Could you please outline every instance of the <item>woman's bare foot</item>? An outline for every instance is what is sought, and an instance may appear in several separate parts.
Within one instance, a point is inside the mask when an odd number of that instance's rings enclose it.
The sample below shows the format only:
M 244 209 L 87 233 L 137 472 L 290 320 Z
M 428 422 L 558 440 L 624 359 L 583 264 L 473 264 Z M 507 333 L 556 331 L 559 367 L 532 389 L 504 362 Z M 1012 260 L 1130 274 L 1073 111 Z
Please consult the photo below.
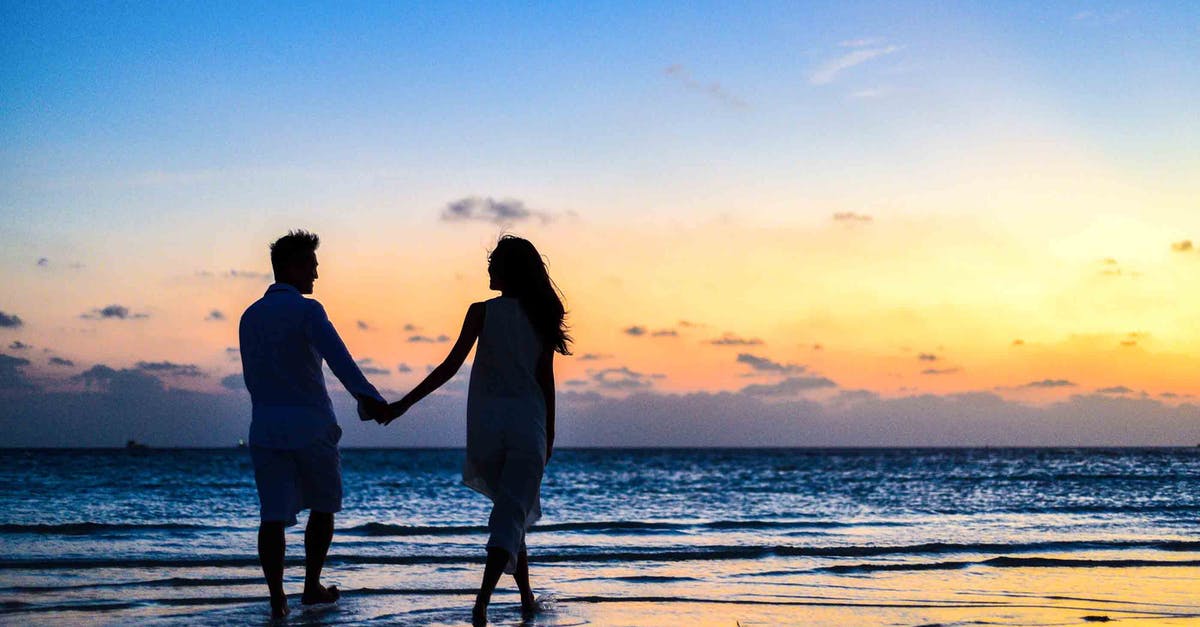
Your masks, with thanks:
M 340 596 L 340 592 L 336 586 L 329 586 L 327 587 L 319 586 L 315 588 L 306 588 L 302 596 L 301 601 L 302 605 L 311 605 L 333 603 L 337 601 Z
M 521 608 L 523 618 L 527 619 L 531 618 L 538 613 L 541 608 L 532 592 L 527 593 L 529 594 L 521 593 Z

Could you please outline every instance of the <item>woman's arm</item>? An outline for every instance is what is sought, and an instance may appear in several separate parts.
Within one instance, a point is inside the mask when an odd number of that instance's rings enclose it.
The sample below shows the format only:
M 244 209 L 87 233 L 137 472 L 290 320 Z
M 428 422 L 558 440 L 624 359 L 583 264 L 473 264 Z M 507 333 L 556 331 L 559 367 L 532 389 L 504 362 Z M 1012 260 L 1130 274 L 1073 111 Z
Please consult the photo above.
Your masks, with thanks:
M 403 398 L 389 405 L 390 417 L 384 424 L 388 424 L 426 396 L 433 392 L 452 378 L 461 367 L 483 328 L 485 309 L 484 303 L 473 303 L 467 311 L 459 337 L 444 361 L 428 374 L 426 378 Z
M 555 435 L 555 387 L 553 369 L 553 360 L 554 352 L 553 348 L 547 348 L 540 357 L 537 366 L 536 377 L 545 399 L 546 413 L 546 426 L 547 446 L 546 459 L 549 460 L 552 454 Z

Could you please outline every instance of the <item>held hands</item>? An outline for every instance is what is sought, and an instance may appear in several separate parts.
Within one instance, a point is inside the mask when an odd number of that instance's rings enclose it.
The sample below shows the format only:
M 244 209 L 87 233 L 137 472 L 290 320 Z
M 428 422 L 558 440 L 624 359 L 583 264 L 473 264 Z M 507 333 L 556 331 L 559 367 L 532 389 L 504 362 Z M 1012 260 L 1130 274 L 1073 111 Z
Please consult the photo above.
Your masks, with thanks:
M 384 425 L 384 420 L 387 420 L 389 415 L 388 404 L 384 401 L 366 396 L 357 396 L 358 404 L 357 410 L 360 420 L 365 421 L 374 421 Z

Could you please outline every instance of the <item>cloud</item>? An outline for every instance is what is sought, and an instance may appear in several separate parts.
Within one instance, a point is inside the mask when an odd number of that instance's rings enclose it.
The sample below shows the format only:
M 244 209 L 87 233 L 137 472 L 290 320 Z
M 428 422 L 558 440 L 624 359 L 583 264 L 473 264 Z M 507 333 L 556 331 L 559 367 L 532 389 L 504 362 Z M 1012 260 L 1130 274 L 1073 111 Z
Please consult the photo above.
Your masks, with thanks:
M 193 364 L 179 364 L 168 361 L 151 362 L 145 361 L 140 361 L 135 364 L 138 370 L 169 376 L 196 377 L 208 376 L 200 370 L 199 367 Z
M 1125 386 L 1116 386 L 1110 387 L 1101 388 L 1096 390 L 1096 394 L 1109 394 L 1122 395 L 1134 393 L 1134 390 Z
M 121 320 L 132 319 L 140 319 L 150 317 L 146 313 L 134 313 L 124 306 L 115 304 L 111 304 L 102 308 L 94 309 L 90 312 L 82 315 L 81 318 L 94 320 L 107 319 L 117 319 Z
M 1178 252 L 1185 253 L 1193 251 L 1195 247 L 1192 240 L 1183 240 L 1178 242 L 1172 243 L 1171 248 L 1174 252 Z
M 356 361 L 362 373 L 366 375 L 388 375 L 392 373 L 389 369 L 375 365 L 373 359 L 369 358 L 364 358 Z
M 12 350 L 27 350 L 33 347 L 18 340 L 14 340 L 9 346 L 8 348 Z
M 877 58 L 892 54 L 902 49 L 899 45 L 876 45 L 869 47 L 859 47 L 825 63 L 810 75 L 809 82 L 814 85 L 822 85 L 831 83 L 843 72 L 849 69 Z
M 49 267 L 50 263 L 47 257 L 41 257 L 36 261 L 36 265 L 40 267 Z
M 72 378 L 83 382 L 89 386 L 94 386 L 102 390 L 127 394 L 137 394 L 162 391 L 165 387 L 160 379 L 139 369 L 115 369 L 103 364 L 97 364 Z
M 232 374 L 222 377 L 220 384 L 225 388 L 234 391 L 246 391 L 244 376 L 240 373 L 236 374 Z
M 443 343 L 448 342 L 450 338 L 445 334 L 434 337 L 421 335 L 414 335 L 409 337 L 406 341 L 410 343 Z
M 610 354 L 592 353 L 586 353 L 578 357 L 579 360 L 584 361 L 594 361 L 610 359 L 614 356 Z
M 928 353 L 920 353 L 918 356 L 918 360 L 922 361 L 926 361 L 930 362 L 938 360 L 938 356 L 934 354 Z
M 30 360 L 0 353 L 0 390 L 26 390 L 35 389 L 35 385 L 28 380 L 22 369 L 30 364 Z
M 790 377 L 773 384 L 751 384 L 741 389 L 740 393 L 755 396 L 777 397 L 784 396 L 793 396 L 809 391 L 821 389 L 836 388 L 837 384 L 828 378 L 816 376 L 808 377 Z
M 408 323 L 403 326 L 403 331 L 408 332 L 415 332 L 421 328 L 411 323 Z
M 400 363 L 397 367 L 397 372 L 402 373 L 409 373 L 413 371 L 411 367 L 405 363 Z
M 935 376 L 956 374 L 961 372 L 961 368 L 954 367 L 954 368 L 935 369 L 933 368 L 925 369 L 921 371 L 921 375 Z
M 1025 345 L 1025 341 L 1022 339 L 1014 339 L 1011 345 L 1014 346 L 1021 346 Z
M 678 63 L 665 68 L 664 74 L 677 82 L 689 91 L 702 94 L 721 104 L 733 109 L 745 109 L 748 105 L 744 100 L 729 91 L 717 82 L 704 83 L 694 79 L 686 67 Z
M 805 366 L 791 363 L 785 364 L 774 361 L 768 358 L 756 356 L 748 353 L 739 353 L 736 359 L 737 363 L 747 364 L 753 370 L 759 372 L 782 374 L 798 374 L 807 371 Z
M 228 279 L 258 280 L 261 281 L 274 281 L 274 273 L 245 270 L 231 269 L 226 271 L 214 272 L 205 270 L 197 271 L 197 275 L 203 277 L 216 277 Z
M 21 318 L 14 314 L 8 314 L 0 310 L 0 328 L 19 328 L 24 324 Z
M 857 90 L 849 94 L 849 98 L 855 100 L 873 100 L 882 98 L 890 93 L 889 89 L 882 87 L 875 87 L 873 88 L 869 88 Z
M 637 372 L 623 366 L 616 368 L 607 368 L 591 374 L 591 380 L 603 388 L 618 390 L 623 390 L 649 388 L 653 385 L 652 379 L 656 376 Z
M 709 326 L 703 323 L 698 323 L 693 321 L 683 320 L 678 321 L 678 326 L 685 328 L 701 328 Z
M 366 322 L 362 320 L 357 320 L 356 323 L 357 329 L 365 331 L 370 330 L 370 325 Z
M 554 219 L 550 214 L 531 210 L 521 201 L 513 199 L 497 200 L 491 197 L 481 197 L 471 196 L 450 202 L 442 210 L 441 219 L 448 222 L 471 221 L 488 222 L 499 225 L 506 225 L 537 218 L 544 224 Z
M 208 315 L 205 318 L 206 321 L 222 321 L 226 319 L 225 315 L 221 311 L 213 309 L 215 310 L 210 311 Z
M 764 343 L 761 339 L 755 338 L 742 338 L 730 333 L 726 333 L 720 338 L 709 340 L 706 343 L 719 346 L 750 346 L 763 345 Z
M 623 333 L 630 335 L 635 337 L 644 335 L 647 333 L 647 329 L 643 326 L 635 325 L 627 328 L 623 329 Z
M 869 215 L 856 213 L 857 212 L 837 212 L 832 215 L 832 218 L 835 222 L 851 224 L 863 224 L 873 222 L 873 217 Z
M 679 335 L 678 331 L 671 329 L 660 329 L 652 332 L 650 337 L 678 337 Z
M 1053 388 L 1076 387 L 1077 384 L 1068 380 L 1062 379 L 1044 379 L 1044 380 L 1029 382 L 1019 387 L 1026 388 L 1041 388 L 1046 389 Z
M 75 365 L 73 361 L 63 358 L 55 356 L 49 357 L 48 363 L 51 365 L 68 367 L 72 367 Z

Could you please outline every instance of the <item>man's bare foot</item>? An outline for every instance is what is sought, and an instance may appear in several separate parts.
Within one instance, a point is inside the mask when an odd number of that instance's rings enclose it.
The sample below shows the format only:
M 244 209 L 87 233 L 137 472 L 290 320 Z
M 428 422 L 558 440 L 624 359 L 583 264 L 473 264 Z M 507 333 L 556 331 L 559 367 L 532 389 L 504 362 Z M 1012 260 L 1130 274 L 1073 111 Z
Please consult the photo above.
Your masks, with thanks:
M 306 588 L 302 596 L 301 601 L 302 605 L 311 605 L 333 603 L 337 601 L 340 596 L 340 592 L 336 586 L 329 586 L 327 587 L 319 586 L 314 588 Z
M 477 601 L 472 611 L 472 627 L 484 627 L 487 623 L 487 604 L 481 604 Z
M 285 618 L 289 614 L 290 610 L 288 606 L 286 596 L 281 599 L 271 599 L 270 603 L 271 609 L 271 614 L 272 620 Z

